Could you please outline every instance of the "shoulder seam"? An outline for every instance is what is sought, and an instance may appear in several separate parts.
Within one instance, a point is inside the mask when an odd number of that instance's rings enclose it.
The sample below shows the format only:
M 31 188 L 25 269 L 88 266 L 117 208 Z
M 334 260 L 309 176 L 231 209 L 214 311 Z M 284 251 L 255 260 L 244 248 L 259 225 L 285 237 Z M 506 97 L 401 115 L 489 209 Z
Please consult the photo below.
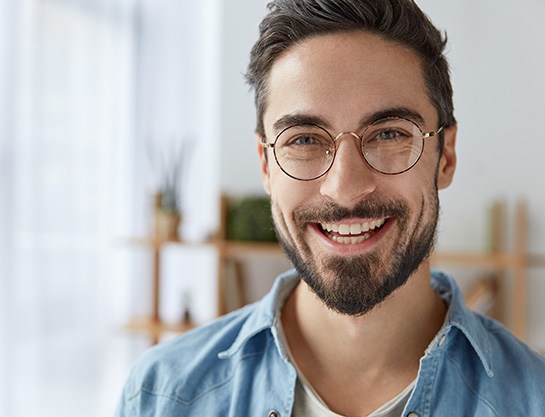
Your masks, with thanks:
M 246 354 L 240 356 L 240 359 L 233 370 L 232 374 L 227 378 L 218 384 L 211 386 L 199 393 L 194 397 L 190 399 L 185 399 L 174 393 L 170 393 L 149 388 L 143 385 L 139 387 L 135 393 L 127 398 L 128 401 L 134 400 L 140 393 L 144 393 L 153 396 L 165 398 L 186 406 L 226 384 L 233 379 L 236 370 L 240 365 L 244 359 L 258 355 L 259 355 L 266 351 L 266 346 L 264 349 Z

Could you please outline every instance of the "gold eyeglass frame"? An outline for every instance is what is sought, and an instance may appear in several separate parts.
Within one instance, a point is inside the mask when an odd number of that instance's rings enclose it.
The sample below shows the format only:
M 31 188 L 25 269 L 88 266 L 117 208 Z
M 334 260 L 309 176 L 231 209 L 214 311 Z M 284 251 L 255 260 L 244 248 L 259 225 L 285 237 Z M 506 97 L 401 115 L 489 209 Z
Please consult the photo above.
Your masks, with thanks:
M 277 134 L 274 143 L 267 143 L 264 135 L 260 144 L 265 149 L 272 149 L 275 160 L 280 169 L 287 175 L 295 180 L 304 181 L 311 181 L 319 178 L 323 176 L 330 170 L 334 163 L 337 150 L 336 142 L 344 135 L 349 135 L 360 140 L 360 150 L 365 161 L 368 166 L 375 171 L 385 175 L 398 175 L 408 171 L 416 165 L 422 156 L 424 149 L 425 139 L 436 136 L 443 131 L 445 125 L 441 125 L 436 131 L 423 132 L 419 125 L 414 121 L 404 117 L 392 116 L 378 119 L 369 124 L 364 128 L 361 136 L 354 132 L 348 131 L 344 131 L 334 136 L 326 129 L 320 125 L 312 124 L 297 124 L 291 125 L 283 129 Z M 401 171 L 392 173 L 384 172 L 373 166 L 367 159 L 365 155 L 363 137 L 368 128 L 383 121 L 396 119 L 408 121 L 412 124 L 421 132 L 422 138 L 422 146 L 419 155 L 411 165 Z M 335 145 L 333 157 L 330 164 L 324 172 L 312 178 L 306 179 L 298 178 L 286 171 L 279 162 L 276 154 L 275 147 L 277 141 L 282 134 L 287 130 L 297 126 L 311 126 L 319 128 L 329 135 Z

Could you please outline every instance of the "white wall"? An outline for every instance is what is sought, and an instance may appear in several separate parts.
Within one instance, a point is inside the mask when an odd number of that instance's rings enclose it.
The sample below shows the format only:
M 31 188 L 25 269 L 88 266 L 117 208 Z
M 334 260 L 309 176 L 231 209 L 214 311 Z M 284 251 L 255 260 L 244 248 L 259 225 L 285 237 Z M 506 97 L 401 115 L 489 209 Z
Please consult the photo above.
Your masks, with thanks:
M 258 35 L 258 26 L 261 19 L 266 13 L 266 6 L 267 0 L 254 0 L 250 2 L 243 0 L 228 0 L 229 7 L 224 7 L 222 38 L 223 42 L 222 63 L 223 67 L 222 90 L 222 104 L 221 139 L 223 145 L 221 157 L 221 184 L 224 191 L 234 195 L 263 193 L 261 183 L 256 150 L 256 143 L 254 134 L 255 126 L 255 115 L 253 97 L 243 77 L 249 60 L 249 52 Z
M 451 63 L 456 113 L 459 124 L 458 147 L 459 164 L 455 180 L 451 188 L 441 193 L 443 211 L 439 235 L 439 249 L 484 249 L 487 238 L 487 222 L 485 217 L 491 200 L 504 196 L 512 207 L 517 198 L 527 199 L 530 210 L 530 250 L 545 255 L 545 193 L 543 189 L 545 142 L 545 130 L 540 126 L 545 113 L 545 78 L 542 74 L 545 66 L 545 27 L 542 23 L 545 13 L 545 4 L 540 0 L 523 0 L 516 3 L 507 0 L 483 1 L 477 2 L 470 0 L 445 1 L 419 0 L 419 4 L 438 26 L 447 30 L 449 38 L 448 56 Z M 257 24 L 266 11 L 266 0 L 247 2 L 231 0 L 225 8 L 223 33 L 222 138 L 222 189 L 237 194 L 262 192 L 253 133 L 255 119 L 252 95 L 248 91 L 241 74 L 245 71 L 250 48 L 257 36 Z M 529 341 L 536 345 L 545 346 L 545 326 L 541 319 L 545 314 L 540 294 L 545 293 L 545 269 L 530 270 Z
M 218 0 L 205 0 L 198 2 L 182 2 L 174 0 L 141 1 L 139 34 L 140 46 L 138 67 L 139 71 L 138 130 L 141 151 L 148 152 L 152 149 L 164 157 L 165 151 L 180 149 L 171 146 L 177 141 L 183 140 L 192 143 L 189 164 L 183 184 L 182 203 L 184 218 L 184 236 L 194 239 L 204 239 L 217 228 L 217 197 L 219 185 L 219 154 L 213 150 L 217 149 L 220 112 L 217 98 L 220 81 L 219 45 L 222 3 Z M 150 196 L 155 185 L 148 180 L 160 171 L 150 163 L 149 154 L 141 155 L 136 176 L 142 178 L 143 186 Z
M 535 251 L 545 252 L 545 218 L 539 219 L 539 209 L 545 206 L 545 196 L 539 175 L 545 173 L 541 163 L 541 154 L 545 151 L 544 134 L 536 126 L 545 113 L 545 81 L 542 70 L 545 63 L 545 26 L 540 22 L 545 15 L 545 2 L 528 0 L 517 2 L 518 8 L 513 7 L 513 3 L 503 0 L 494 2 L 494 8 L 490 8 L 491 2 L 456 1 L 447 5 L 427 0 L 419 0 L 421 5 L 438 25 L 448 31 L 450 48 L 448 55 L 451 65 L 455 96 L 456 115 L 459 123 L 458 148 L 459 164 L 454 185 L 442 194 L 445 213 L 443 220 L 442 245 L 450 247 L 480 247 L 484 239 L 484 226 L 479 218 L 487 202 L 498 196 L 505 196 L 511 199 L 525 198 L 529 201 L 532 216 L 531 245 Z
M 452 2 L 436 2 L 429 0 L 417 1 L 438 26 L 447 30 L 450 45 L 448 55 L 451 65 L 455 96 L 455 109 L 459 124 L 458 147 L 458 168 L 453 185 L 441 195 L 443 213 L 439 238 L 440 249 L 481 249 L 486 243 L 488 225 L 485 218 L 489 203 L 495 198 L 505 198 L 511 203 L 511 215 L 516 199 L 525 199 L 529 204 L 530 226 L 529 235 L 530 251 L 545 255 L 545 194 L 543 184 L 545 169 L 542 162 L 545 151 L 545 134 L 539 126 L 545 114 L 545 79 L 542 74 L 545 63 L 545 27 L 542 23 L 545 13 L 545 3 L 537 0 L 526 0 L 515 3 L 506 0 L 479 2 L 467 0 Z M 545 293 L 545 268 L 529 270 L 529 307 L 528 311 L 529 341 L 536 346 L 545 346 L 545 325 L 542 319 L 545 315 L 541 294 Z

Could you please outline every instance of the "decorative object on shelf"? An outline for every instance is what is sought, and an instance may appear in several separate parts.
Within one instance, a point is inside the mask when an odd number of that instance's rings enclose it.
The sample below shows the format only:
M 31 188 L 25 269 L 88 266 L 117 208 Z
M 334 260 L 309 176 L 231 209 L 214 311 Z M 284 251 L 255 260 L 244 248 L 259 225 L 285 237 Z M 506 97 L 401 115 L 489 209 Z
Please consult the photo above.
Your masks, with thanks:
M 194 327 L 193 319 L 191 311 L 191 293 L 187 290 L 182 292 L 181 299 L 182 311 L 180 323 L 182 327 L 186 328 L 190 328 Z
M 154 146 L 149 146 L 148 153 L 151 164 L 156 176 L 156 192 L 154 198 L 154 236 L 159 239 L 172 240 L 179 240 L 179 229 L 182 219 L 182 199 L 184 179 L 184 175 L 188 164 L 191 151 L 191 142 L 186 139 L 176 138 L 167 142 L 154 142 Z
M 164 192 L 159 192 L 155 195 L 154 216 L 154 236 L 157 238 L 169 240 L 177 240 L 179 237 L 178 232 L 181 221 L 181 212 L 177 204 L 175 207 L 163 204 L 165 200 L 167 201 L 173 198 L 173 196 L 165 196 Z
M 227 239 L 237 241 L 268 242 L 277 242 L 277 238 L 274 229 L 271 213 L 270 199 L 266 196 L 245 196 L 247 197 L 233 198 L 229 199 L 227 209 Z

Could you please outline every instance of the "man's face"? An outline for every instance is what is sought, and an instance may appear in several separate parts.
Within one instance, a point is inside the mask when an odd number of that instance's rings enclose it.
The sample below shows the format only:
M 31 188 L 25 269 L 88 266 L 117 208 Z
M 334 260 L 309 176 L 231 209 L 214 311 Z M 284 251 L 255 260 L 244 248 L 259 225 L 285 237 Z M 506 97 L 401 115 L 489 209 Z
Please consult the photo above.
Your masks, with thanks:
M 452 178 L 455 162 L 454 146 L 455 128 L 445 131 L 445 148 L 441 157 L 438 152 L 437 137 L 427 139 L 421 160 L 409 171 L 396 175 L 384 175 L 373 170 L 364 161 L 358 139 L 350 135 L 343 135 L 338 142 L 334 164 L 325 176 L 311 181 L 298 181 L 283 173 L 270 153 L 267 160 L 260 150 L 265 189 L 271 194 L 274 220 L 279 240 L 306 283 L 329 307 L 344 314 L 359 315 L 367 312 L 401 286 L 419 268 L 433 246 L 438 212 L 437 189 L 447 186 Z M 311 38 L 291 48 L 278 58 L 271 69 L 264 123 L 267 142 L 273 142 L 286 120 L 307 119 L 316 120 L 335 137 L 340 131 L 361 133 L 366 123 L 374 121 L 380 115 L 414 114 L 422 131 L 434 131 L 439 128 L 437 113 L 428 97 L 419 60 L 413 52 L 370 33 L 351 32 Z

